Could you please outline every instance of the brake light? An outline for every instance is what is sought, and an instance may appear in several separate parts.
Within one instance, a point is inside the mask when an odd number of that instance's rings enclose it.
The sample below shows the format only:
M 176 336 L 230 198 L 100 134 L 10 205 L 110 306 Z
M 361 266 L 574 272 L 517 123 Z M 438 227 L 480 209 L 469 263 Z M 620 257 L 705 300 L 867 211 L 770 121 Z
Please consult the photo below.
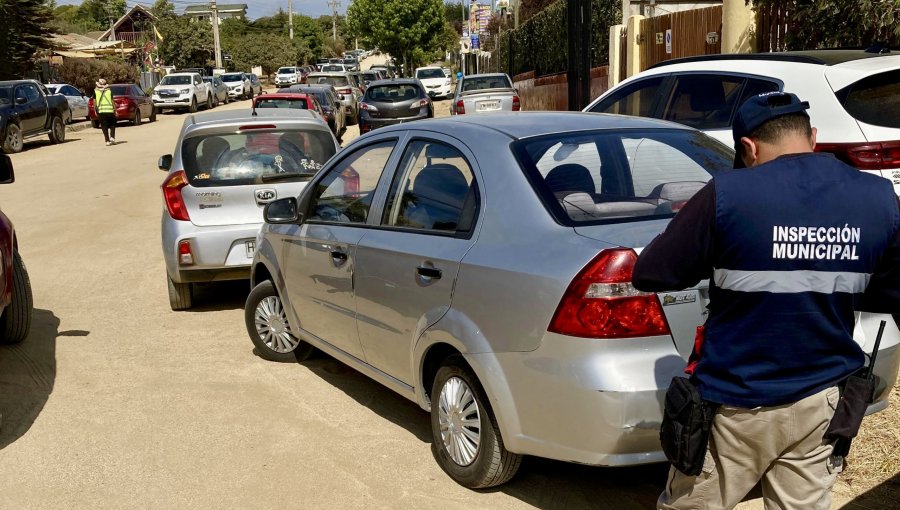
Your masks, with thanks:
M 363 102 L 360 103 L 360 107 L 362 110 L 371 111 L 378 111 L 378 108 L 373 105 Z
M 183 266 L 192 265 L 194 264 L 194 260 L 190 241 L 186 240 L 181 240 L 178 245 L 179 264 Z
M 671 334 L 656 293 L 641 292 L 634 288 L 631 282 L 634 265 L 637 260 L 637 253 L 630 248 L 605 249 L 587 265 L 572 281 L 562 299 L 550 324 L 548 331 L 565 335 L 588 338 L 628 338 Z
M 816 152 L 826 152 L 834 154 L 838 159 L 860 170 L 876 170 L 900 168 L 900 141 L 891 141 L 889 142 L 861 143 L 841 143 L 817 144 L 815 148 Z
M 239 131 L 253 130 L 260 129 L 276 129 L 277 127 L 276 125 L 268 124 L 262 124 L 258 125 L 245 125 L 238 128 Z
M 182 189 L 189 184 L 188 180 L 184 171 L 180 170 L 173 173 L 166 179 L 162 185 L 165 203 L 168 213 L 172 219 L 182 221 L 190 221 L 186 205 L 181 192 Z
M 519 96 L 515 95 L 512 99 L 512 111 L 520 111 L 521 109 L 521 105 Z
M 343 88 L 336 91 L 340 94 L 342 94 L 347 95 L 352 93 L 352 90 L 349 88 Z
M 417 109 L 428 106 L 431 100 L 427 99 L 423 99 L 417 102 L 416 102 L 411 105 L 411 109 Z
M 459 100 L 456 104 L 456 114 L 458 115 L 462 115 L 466 113 L 465 110 L 464 102 L 463 100 Z

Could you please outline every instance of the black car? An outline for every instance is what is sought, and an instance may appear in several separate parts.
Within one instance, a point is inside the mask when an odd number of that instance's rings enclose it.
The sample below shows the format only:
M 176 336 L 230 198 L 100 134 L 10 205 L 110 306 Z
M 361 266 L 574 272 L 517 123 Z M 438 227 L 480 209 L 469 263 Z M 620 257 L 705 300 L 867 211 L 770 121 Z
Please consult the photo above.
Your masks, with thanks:
M 320 104 L 325 114 L 327 124 L 339 141 L 346 129 L 346 113 L 340 102 L 339 95 L 333 86 L 325 84 L 319 85 L 295 85 L 277 90 L 279 93 L 284 92 L 301 93 L 314 94 L 317 100 Z
M 433 104 L 419 81 L 414 79 L 396 79 L 372 82 L 366 90 L 360 105 L 360 113 L 359 126 L 361 134 L 384 126 L 428 118 L 432 118 L 434 114 Z

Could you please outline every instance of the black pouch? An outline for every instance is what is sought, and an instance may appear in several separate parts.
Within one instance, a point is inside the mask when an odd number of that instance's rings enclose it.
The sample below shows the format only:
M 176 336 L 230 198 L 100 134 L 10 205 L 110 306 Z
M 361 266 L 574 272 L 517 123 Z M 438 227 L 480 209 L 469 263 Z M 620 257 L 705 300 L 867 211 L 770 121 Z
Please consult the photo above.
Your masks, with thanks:
M 660 438 L 663 450 L 671 465 L 687 476 L 698 476 L 701 472 L 708 447 L 710 431 L 717 406 L 704 401 L 695 387 L 686 377 L 674 377 L 666 394 L 664 412 L 660 433 Z
M 854 375 L 848 378 L 845 383 L 833 417 L 825 434 L 825 440 L 835 442 L 834 455 L 843 457 L 847 455 L 853 438 L 857 435 L 865 414 L 868 404 L 872 402 L 875 388 L 874 381 Z

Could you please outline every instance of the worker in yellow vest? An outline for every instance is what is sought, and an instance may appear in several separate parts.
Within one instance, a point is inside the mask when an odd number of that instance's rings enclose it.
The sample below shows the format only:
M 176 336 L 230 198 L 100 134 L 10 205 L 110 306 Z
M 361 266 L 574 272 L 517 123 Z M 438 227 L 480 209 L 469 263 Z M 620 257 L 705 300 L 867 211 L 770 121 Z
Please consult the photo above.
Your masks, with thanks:
M 115 104 L 112 90 L 108 85 L 105 79 L 101 78 L 96 82 L 94 104 L 99 121 L 107 146 L 116 145 L 115 135 L 116 123 Z

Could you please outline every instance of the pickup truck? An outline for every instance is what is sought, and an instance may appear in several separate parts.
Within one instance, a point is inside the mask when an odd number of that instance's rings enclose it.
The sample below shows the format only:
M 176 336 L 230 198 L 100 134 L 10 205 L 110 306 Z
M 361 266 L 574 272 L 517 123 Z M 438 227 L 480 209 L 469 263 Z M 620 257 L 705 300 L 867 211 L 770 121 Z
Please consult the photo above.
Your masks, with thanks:
M 16 153 L 22 151 L 25 139 L 47 135 L 52 143 L 62 143 L 65 138 L 65 121 L 71 114 L 66 96 L 49 94 L 42 84 L 33 80 L 18 80 L 16 81 L 0 81 L 0 147 L 4 153 Z
M 156 111 L 162 111 L 166 109 L 187 109 L 190 113 L 194 113 L 200 108 L 211 109 L 213 105 L 213 96 L 209 84 L 205 83 L 199 73 L 193 72 L 176 72 L 163 77 L 154 90 L 152 100 Z
M 478 114 L 497 112 L 521 111 L 521 104 L 519 96 L 508 75 L 501 73 L 494 74 L 481 74 L 465 76 L 458 81 L 455 96 L 450 106 L 451 115 Z

